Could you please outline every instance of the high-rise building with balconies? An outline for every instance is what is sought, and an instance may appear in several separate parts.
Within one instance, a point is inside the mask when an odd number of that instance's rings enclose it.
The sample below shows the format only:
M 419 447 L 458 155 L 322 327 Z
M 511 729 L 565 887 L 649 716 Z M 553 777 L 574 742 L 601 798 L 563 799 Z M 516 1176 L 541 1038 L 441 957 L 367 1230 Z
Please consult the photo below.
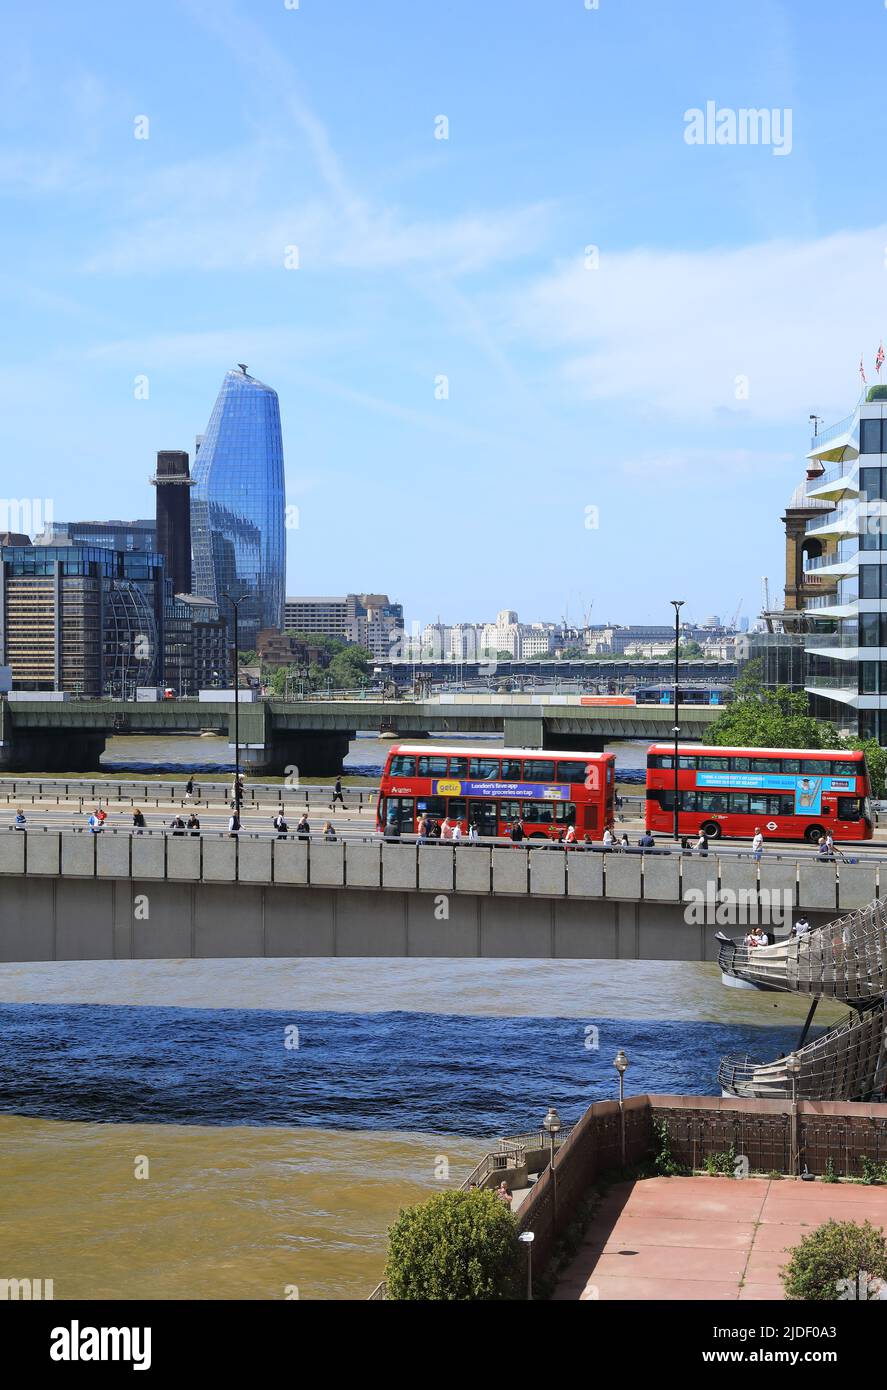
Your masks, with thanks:
M 804 613 L 833 630 L 828 633 L 810 633 L 805 643 L 808 665 L 806 686 L 813 712 L 845 729 L 887 744 L 887 386 L 875 385 L 865 389 L 852 415 L 814 436 L 808 456 L 811 474 L 807 488 L 808 503 L 828 503 L 828 508 L 805 522 L 804 579 L 820 578 L 835 582 L 833 593 L 806 595 Z

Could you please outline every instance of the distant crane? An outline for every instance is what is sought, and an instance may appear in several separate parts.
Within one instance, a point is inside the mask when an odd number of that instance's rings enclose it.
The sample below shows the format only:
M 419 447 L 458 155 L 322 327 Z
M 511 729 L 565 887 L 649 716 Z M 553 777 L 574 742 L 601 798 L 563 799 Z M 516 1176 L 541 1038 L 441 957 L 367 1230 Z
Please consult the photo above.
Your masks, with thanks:
M 734 630 L 736 629 L 743 601 L 743 599 L 740 599 L 730 621 L 729 626 Z
M 770 603 L 769 582 L 767 576 L 762 576 L 763 612 L 770 612 Z

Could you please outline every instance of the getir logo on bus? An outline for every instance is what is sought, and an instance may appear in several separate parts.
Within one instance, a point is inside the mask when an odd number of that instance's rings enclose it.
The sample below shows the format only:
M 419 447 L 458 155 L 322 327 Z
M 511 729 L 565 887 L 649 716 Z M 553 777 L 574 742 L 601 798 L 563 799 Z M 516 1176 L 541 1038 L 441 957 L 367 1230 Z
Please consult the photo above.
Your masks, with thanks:
M 452 796 L 457 796 L 461 795 L 462 789 L 462 783 L 457 780 L 440 780 L 436 782 L 436 792 L 441 795 Z

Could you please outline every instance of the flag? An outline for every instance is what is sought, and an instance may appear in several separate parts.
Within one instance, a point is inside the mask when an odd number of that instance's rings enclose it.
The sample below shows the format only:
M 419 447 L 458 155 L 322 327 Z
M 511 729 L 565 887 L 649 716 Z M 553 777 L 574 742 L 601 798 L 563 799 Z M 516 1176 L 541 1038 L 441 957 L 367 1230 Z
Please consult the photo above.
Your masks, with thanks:
M 860 358 L 859 371 L 863 384 L 867 383 L 866 382 L 866 378 L 864 368 L 862 354 Z
M 875 363 L 876 372 L 879 373 L 882 365 L 885 359 L 883 344 L 881 341 L 876 358 Z

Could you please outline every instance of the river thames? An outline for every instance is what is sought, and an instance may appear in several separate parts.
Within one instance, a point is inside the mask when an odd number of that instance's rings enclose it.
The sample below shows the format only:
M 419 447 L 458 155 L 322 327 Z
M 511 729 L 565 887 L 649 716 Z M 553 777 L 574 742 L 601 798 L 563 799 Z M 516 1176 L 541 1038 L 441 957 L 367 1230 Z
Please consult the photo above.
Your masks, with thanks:
M 400 1208 L 448 1184 L 457 1186 L 498 1137 L 537 1126 L 550 1103 L 569 1124 L 590 1101 L 616 1095 L 613 1058 L 620 1047 L 628 1053 L 627 1091 L 716 1093 L 716 1064 L 724 1052 L 749 1051 L 767 1058 L 792 1047 L 806 1009 L 794 998 L 724 988 L 714 966 L 663 962 L 338 959 L 74 962 L 0 966 L 0 1128 L 4 1157 L 0 1218 L 5 1273 L 54 1279 L 55 1298 L 279 1299 L 364 1298 L 383 1273 L 386 1231 Z M 232 752 L 223 738 L 110 739 L 102 767 L 228 767 Z M 367 734 L 353 741 L 345 769 L 378 776 L 387 744 Z M 644 746 L 612 745 L 622 769 L 643 766 Z
M 280 1298 L 363 1298 L 383 1274 L 386 1229 L 401 1208 L 446 1184 L 458 1185 L 496 1137 L 537 1125 L 551 1102 L 570 1123 L 590 1101 L 615 1095 L 614 1054 L 622 1046 L 630 1058 L 627 1091 L 716 1093 L 715 1068 L 722 1052 L 748 1049 L 767 1057 L 792 1046 L 805 1006 L 792 998 L 725 989 L 712 966 L 675 963 L 381 960 L 67 962 L 0 966 L 0 1019 L 5 1043 L 0 1070 L 0 1131 L 5 1160 L 0 1209 L 4 1271 L 55 1280 L 55 1298 Z

